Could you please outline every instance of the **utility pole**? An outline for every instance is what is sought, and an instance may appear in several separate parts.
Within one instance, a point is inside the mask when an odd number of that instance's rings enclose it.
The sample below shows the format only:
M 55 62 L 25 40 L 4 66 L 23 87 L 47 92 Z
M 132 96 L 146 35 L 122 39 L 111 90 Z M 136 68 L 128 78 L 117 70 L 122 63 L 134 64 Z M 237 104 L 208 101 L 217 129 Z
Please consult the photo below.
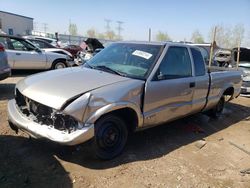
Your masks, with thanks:
M 118 38 L 120 41 L 121 37 L 121 31 L 124 29 L 120 26 L 125 23 L 121 21 L 117 21 L 118 27 L 117 26 L 118 34 Z
M 113 21 L 109 19 L 105 19 L 104 21 L 106 22 L 106 27 L 105 25 L 106 31 L 107 32 L 111 31 L 110 30 L 110 23 Z
M 37 28 L 38 23 L 37 22 L 33 22 L 33 30 L 36 31 L 38 30 L 38 26 Z
M 44 34 L 45 33 L 46 34 L 48 28 L 48 24 L 47 23 L 43 23 Z
M 149 28 L 149 42 L 151 42 L 151 28 Z

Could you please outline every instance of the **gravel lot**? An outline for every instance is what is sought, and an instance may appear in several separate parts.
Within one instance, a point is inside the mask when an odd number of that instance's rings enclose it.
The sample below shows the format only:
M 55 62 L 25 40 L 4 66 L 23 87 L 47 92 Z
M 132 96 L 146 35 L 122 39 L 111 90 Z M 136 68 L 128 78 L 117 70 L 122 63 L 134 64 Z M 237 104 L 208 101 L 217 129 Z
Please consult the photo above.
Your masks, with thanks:
M 18 135 L 9 128 L 7 121 L 7 112 L 6 107 L 8 99 L 13 98 L 13 93 L 16 82 L 32 72 L 16 72 L 12 77 L 0 82 L 0 187 L 115 187 L 201 187 L 226 187 L 245 188 L 250 187 L 250 98 L 241 97 L 227 104 L 222 117 L 218 120 L 210 119 L 207 116 L 200 114 L 147 130 L 133 134 L 129 138 L 128 143 L 122 155 L 111 161 L 103 161 L 96 159 L 93 155 L 91 148 L 91 141 L 82 145 L 71 147 L 60 146 L 50 142 L 31 139 L 25 134 L 20 132 Z

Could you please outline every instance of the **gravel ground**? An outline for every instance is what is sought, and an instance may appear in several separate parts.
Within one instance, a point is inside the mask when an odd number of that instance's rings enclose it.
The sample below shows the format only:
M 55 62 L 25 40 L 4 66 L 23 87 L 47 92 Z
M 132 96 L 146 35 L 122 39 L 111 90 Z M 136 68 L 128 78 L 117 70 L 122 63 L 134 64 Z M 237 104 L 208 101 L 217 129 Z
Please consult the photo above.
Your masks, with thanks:
M 221 187 L 250 188 L 250 98 L 240 97 L 227 104 L 222 117 L 217 120 L 211 119 L 204 115 L 200 114 L 130 135 L 126 148 L 122 155 L 110 161 L 102 161 L 95 158 L 91 149 L 91 141 L 82 145 L 71 147 L 60 146 L 50 142 L 31 139 L 25 134 L 20 132 L 17 134 L 9 128 L 7 121 L 7 101 L 13 97 L 13 93 L 16 82 L 26 76 L 27 73 L 15 73 L 12 77 L 0 82 L 0 187 L 115 187 L 191 187 Z

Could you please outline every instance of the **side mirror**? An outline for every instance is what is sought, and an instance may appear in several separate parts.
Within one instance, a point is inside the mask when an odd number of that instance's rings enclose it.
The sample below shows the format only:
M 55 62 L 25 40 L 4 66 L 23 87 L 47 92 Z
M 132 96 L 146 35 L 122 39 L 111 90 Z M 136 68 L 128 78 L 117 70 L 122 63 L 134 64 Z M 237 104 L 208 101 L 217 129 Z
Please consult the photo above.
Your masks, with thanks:
M 157 80 L 162 80 L 166 77 L 161 73 L 157 75 Z
M 157 81 L 165 79 L 165 75 L 164 75 L 158 70 L 155 75 L 153 79 L 153 81 Z

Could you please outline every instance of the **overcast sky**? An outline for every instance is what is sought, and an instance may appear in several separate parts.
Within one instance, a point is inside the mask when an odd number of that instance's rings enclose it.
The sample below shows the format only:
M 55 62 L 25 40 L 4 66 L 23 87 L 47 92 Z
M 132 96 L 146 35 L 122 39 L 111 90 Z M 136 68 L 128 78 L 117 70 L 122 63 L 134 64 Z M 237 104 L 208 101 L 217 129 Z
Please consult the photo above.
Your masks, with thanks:
M 122 26 L 124 29 L 121 34 L 125 40 L 148 40 L 148 28 L 152 28 L 152 34 L 155 35 L 158 31 L 167 32 L 172 39 L 177 40 L 190 40 L 192 32 L 197 29 L 201 32 L 205 39 L 208 40 L 208 34 L 212 26 L 218 24 L 223 24 L 228 27 L 238 24 L 244 24 L 246 31 L 246 36 L 250 39 L 250 0 L 206 0 L 150 0 L 124 0 L 120 1 L 116 0 L 97 0 L 93 1 L 75 0 L 41 0 L 43 1 L 35 0 L 0 0 L 0 10 L 33 17 L 38 29 L 43 31 L 43 23 L 48 23 L 48 31 L 53 32 L 57 31 L 61 33 L 68 32 L 68 26 L 70 21 L 77 25 L 79 34 L 84 35 L 89 28 L 94 28 L 99 32 L 105 32 L 105 23 L 104 19 L 108 19 L 112 20 L 111 27 L 116 33 L 117 21 L 121 21 L 125 22 Z

